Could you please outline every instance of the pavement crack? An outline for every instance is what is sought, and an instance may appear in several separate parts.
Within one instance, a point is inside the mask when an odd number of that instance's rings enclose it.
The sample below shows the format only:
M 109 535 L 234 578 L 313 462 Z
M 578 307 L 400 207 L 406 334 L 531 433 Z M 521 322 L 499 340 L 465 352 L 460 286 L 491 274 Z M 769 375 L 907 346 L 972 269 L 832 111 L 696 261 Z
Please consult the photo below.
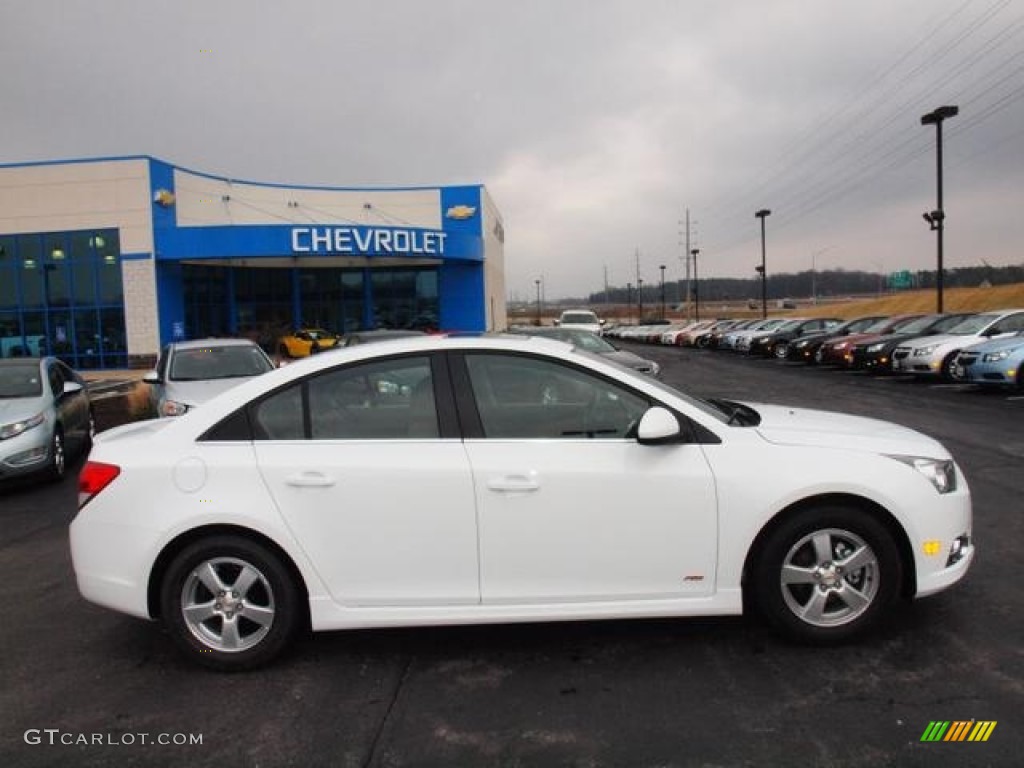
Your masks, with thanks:
M 398 698 L 412 667 L 413 658 L 411 654 L 406 660 L 401 673 L 390 696 L 390 700 L 384 714 L 379 723 L 372 739 L 367 759 L 363 764 L 363 768 L 368 768 L 376 762 L 381 740 L 386 726 L 396 705 Z

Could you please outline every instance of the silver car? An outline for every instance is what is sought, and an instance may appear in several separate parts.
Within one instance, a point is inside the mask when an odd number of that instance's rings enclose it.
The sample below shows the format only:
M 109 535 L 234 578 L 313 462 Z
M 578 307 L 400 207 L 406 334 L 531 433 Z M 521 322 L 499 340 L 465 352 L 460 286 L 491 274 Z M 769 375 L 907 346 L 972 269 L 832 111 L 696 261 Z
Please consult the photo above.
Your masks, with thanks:
M 626 350 L 620 350 L 593 332 L 573 328 L 557 327 L 541 327 L 524 326 L 510 328 L 508 332 L 520 335 L 532 335 L 558 339 L 567 342 L 580 349 L 601 356 L 618 364 L 653 377 L 660 377 L 660 367 L 657 362 L 643 358 Z
M 63 362 L 52 357 L 0 359 L 0 480 L 36 473 L 46 473 L 51 479 L 58 480 L 64 476 L 70 449 L 81 452 L 88 450 L 95 431 L 95 422 L 85 384 L 81 377 Z
M 248 339 L 205 339 L 168 344 L 161 352 L 156 369 L 143 376 L 143 381 L 151 385 L 151 399 L 158 415 L 162 417 L 179 416 L 242 382 L 266 373 L 274 368 L 273 362 L 258 345 Z

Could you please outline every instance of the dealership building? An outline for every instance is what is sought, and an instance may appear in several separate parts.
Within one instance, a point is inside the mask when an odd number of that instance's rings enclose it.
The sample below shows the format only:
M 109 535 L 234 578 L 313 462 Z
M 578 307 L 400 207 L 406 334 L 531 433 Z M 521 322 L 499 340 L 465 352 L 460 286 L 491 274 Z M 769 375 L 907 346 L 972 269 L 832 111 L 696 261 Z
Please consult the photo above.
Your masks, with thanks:
M 0 165 L 0 356 L 55 354 L 79 369 L 151 366 L 162 345 L 176 340 L 220 336 L 249 336 L 273 351 L 278 337 L 298 327 L 319 327 L 342 333 L 371 328 L 409 328 L 480 332 L 505 326 L 504 233 L 500 214 L 482 185 L 393 188 L 328 188 L 242 181 L 180 168 L 148 156 Z

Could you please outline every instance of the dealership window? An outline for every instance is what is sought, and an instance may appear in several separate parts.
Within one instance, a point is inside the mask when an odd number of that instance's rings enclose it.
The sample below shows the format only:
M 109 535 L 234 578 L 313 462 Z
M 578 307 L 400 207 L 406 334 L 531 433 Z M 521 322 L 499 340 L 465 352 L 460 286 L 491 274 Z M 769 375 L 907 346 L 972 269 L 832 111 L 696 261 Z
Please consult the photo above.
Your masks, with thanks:
M 79 368 L 126 367 L 123 293 L 118 232 L 114 230 L 80 231 L 27 234 L 0 237 L 0 357 L 54 354 L 70 365 Z M 104 318 L 103 333 L 100 328 L 100 316 Z

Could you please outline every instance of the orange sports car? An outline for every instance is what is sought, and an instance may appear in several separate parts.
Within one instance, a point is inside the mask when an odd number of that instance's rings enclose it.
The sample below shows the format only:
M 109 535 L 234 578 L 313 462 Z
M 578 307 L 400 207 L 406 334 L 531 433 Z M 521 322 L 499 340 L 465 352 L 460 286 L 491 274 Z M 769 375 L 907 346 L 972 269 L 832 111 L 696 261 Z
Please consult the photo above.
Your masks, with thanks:
M 297 329 L 290 334 L 280 338 L 277 347 L 280 357 L 294 358 L 303 357 L 318 353 L 322 350 L 333 347 L 339 340 L 337 335 L 326 330 L 315 328 Z

